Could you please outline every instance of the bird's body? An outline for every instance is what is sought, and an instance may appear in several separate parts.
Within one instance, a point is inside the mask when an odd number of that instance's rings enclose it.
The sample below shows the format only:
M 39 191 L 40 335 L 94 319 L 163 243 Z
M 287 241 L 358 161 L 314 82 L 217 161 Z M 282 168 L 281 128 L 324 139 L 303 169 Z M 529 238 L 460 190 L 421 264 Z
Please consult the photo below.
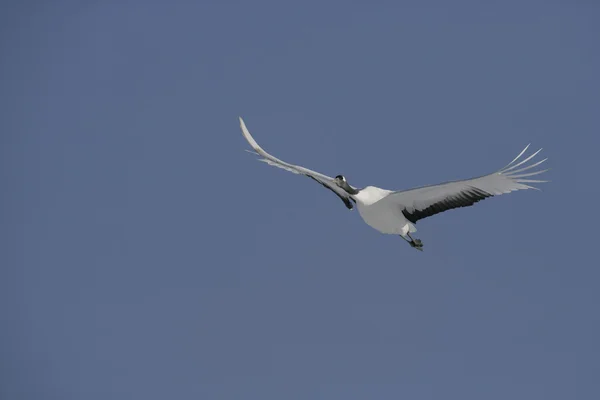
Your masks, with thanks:
M 387 234 L 397 234 L 406 237 L 408 233 L 416 231 L 416 227 L 402 214 L 400 207 L 396 207 L 393 203 L 384 201 L 386 197 L 393 193 L 393 191 L 383 189 L 371 186 L 368 186 L 359 191 L 359 193 L 353 197 L 356 202 L 359 213 L 362 218 L 368 225 L 382 233 Z
M 393 191 L 370 186 L 360 189 L 350 186 L 341 174 L 333 178 L 297 165 L 287 163 L 269 154 L 261 148 L 250 134 L 240 117 L 240 125 L 244 136 L 258 155 L 264 157 L 260 160 L 296 174 L 308 176 L 336 194 L 344 203 L 348 209 L 353 209 L 353 202 L 357 205 L 358 211 L 364 222 L 381 233 L 399 235 L 417 249 L 422 250 L 422 244 L 420 240 L 412 238 L 411 233 L 416 231 L 415 223 L 419 220 L 453 208 L 466 207 L 486 198 L 523 189 L 536 189 L 528 183 L 540 183 L 546 181 L 524 179 L 542 173 L 547 170 L 525 172 L 543 163 L 546 159 L 524 166 L 529 161 L 539 153 L 541 149 L 521 161 L 517 162 L 527 149 L 529 145 L 504 168 L 494 173 L 471 179 L 450 182 L 402 191 Z

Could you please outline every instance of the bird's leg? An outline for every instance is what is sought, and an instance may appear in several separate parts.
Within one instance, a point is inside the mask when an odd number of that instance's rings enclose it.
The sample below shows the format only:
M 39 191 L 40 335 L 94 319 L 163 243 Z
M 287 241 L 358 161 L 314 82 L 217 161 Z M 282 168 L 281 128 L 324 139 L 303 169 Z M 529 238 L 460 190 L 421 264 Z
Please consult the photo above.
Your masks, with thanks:
M 404 236 L 400 235 L 401 238 L 409 243 L 411 246 L 412 247 L 420 251 L 424 251 L 422 249 L 422 245 L 419 240 L 418 242 L 417 242 L 411 238 L 411 240 L 405 238 Z
M 412 247 L 417 249 L 418 250 L 422 251 L 423 245 L 421 240 L 419 239 L 413 239 L 409 232 L 407 232 L 407 235 L 410 239 L 410 241 L 407 240 L 411 246 Z

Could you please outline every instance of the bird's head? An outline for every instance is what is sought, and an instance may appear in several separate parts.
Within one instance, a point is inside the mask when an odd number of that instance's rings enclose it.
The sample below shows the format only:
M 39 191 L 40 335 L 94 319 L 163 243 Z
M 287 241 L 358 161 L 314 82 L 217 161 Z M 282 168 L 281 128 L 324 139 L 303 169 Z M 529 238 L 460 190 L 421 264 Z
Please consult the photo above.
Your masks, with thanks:
M 342 184 L 346 182 L 346 178 L 342 175 L 337 175 L 334 179 L 334 181 L 337 185 L 341 187 Z
M 339 187 L 349 194 L 354 195 L 358 193 L 358 191 L 357 190 L 352 188 L 348 183 L 346 179 L 343 175 L 337 175 L 334 179 L 334 183 Z

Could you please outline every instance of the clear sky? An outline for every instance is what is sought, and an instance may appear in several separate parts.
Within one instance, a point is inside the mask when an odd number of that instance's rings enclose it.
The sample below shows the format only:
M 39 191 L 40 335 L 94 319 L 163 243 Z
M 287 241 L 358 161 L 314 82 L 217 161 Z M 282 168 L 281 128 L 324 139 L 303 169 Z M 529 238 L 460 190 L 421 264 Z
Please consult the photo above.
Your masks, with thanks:
M 2 207 L 0 393 L 1 399 L 267 399 L 600 399 L 600 338 L 598 238 L 598 148 L 600 144 L 600 4 L 596 1 L 383 1 L 379 2 L 183 1 L 58 1 L 4 2 L 0 14 L 0 107 Z M 378 234 L 332 194 L 312 181 L 254 161 L 236 121 L 240 114 L 259 143 L 276 156 L 332 176 L 343 173 L 352 185 L 400 189 L 485 174 L 505 165 L 529 142 L 551 160 L 544 190 L 519 192 L 419 221 L 417 235 L 426 245 L 422 254 L 397 237 Z

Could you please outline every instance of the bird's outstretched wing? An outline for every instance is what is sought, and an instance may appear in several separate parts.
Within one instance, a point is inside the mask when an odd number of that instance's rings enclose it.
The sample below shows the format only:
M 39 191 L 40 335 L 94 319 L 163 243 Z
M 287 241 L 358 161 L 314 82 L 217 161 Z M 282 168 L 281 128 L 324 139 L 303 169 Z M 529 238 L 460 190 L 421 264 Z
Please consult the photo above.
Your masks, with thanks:
M 333 178 L 300 166 L 287 163 L 271 155 L 261 148 L 249 132 L 242 118 L 240 116 L 240 125 L 243 135 L 257 154 L 263 157 L 260 161 L 266 162 L 267 164 L 278 167 L 293 173 L 304 175 L 314 180 L 333 192 L 342 200 L 348 209 L 353 209 L 352 200 L 346 192 L 335 184 Z
M 477 202 L 486 198 L 524 189 L 538 189 L 527 184 L 540 183 L 548 181 L 527 179 L 532 176 L 538 175 L 548 170 L 538 170 L 527 172 L 543 163 L 547 158 L 532 164 L 526 164 L 539 153 L 541 149 L 521 161 L 517 162 L 530 146 L 528 144 L 515 159 L 505 167 L 497 172 L 481 177 L 465 180 L 449 182 L 436 185 L 422 187 L 404 191 L 396 191 L 380 201 L 385 202 L 390 202 L 399 207 L 406 218 L 414 224 L 421 219 L 455 208 L 470 206 Z

